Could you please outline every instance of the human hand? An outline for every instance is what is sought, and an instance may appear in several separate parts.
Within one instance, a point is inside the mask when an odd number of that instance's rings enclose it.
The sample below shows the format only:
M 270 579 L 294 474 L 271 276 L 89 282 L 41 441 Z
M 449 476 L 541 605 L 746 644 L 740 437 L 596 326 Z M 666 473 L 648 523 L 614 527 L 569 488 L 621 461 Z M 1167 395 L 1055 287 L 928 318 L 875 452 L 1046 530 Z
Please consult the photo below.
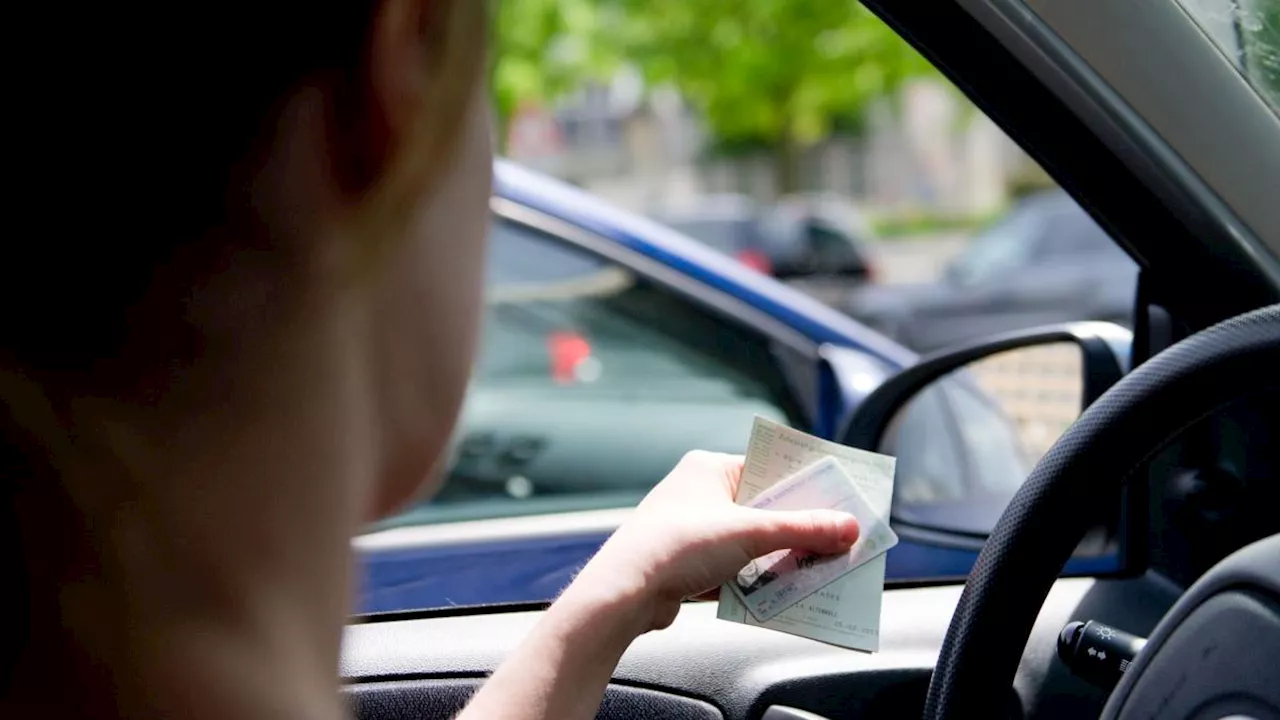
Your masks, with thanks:
M 743 469 L 743 457 L 696 451 L 687 454 L 665 479 L 652 490 L 577 577 L 565 595 L 605 598 L 612 606 L 637 613 L 640 632 L 666 627 L 674 620 L 683 599 L 706 592 L 731 579 L 752 559 L 780 549 L 795 549 L 827 554 L 844 551 L 857 540 L 859 528 L 852 514 L 829 510 L 795 511 L 767 511 L 736 505 L 734 499 Z

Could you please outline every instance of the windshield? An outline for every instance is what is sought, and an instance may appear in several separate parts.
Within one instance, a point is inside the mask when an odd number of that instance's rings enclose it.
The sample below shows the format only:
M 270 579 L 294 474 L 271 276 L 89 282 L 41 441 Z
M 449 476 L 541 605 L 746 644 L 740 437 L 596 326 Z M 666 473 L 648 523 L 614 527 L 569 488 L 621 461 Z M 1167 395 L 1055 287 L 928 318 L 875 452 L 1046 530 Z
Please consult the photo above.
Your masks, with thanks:
M 1187 11 L 1218 48 L 1236 67 L 1256 91 L 1270 106 L 1280 116 L 1280 0 L 1179 0 L 1179 4 Z

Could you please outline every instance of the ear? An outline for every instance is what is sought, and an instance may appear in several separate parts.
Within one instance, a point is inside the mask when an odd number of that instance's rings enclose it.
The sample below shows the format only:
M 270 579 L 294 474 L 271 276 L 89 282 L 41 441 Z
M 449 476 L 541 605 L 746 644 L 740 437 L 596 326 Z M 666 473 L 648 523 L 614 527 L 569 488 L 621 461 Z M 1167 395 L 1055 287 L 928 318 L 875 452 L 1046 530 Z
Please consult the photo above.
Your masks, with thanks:
M 333 128 L 336 136 L 331 139 L 335 172 L 341 188 L 350 197 L 362 197 L 386 174 L 398 151 L 406 142 L 423 107 L 428 87 L 429 70 L 427 40 L 432 0 L 378 0 L 369 23 L 359 66 L 336 80 L 333 96 Z

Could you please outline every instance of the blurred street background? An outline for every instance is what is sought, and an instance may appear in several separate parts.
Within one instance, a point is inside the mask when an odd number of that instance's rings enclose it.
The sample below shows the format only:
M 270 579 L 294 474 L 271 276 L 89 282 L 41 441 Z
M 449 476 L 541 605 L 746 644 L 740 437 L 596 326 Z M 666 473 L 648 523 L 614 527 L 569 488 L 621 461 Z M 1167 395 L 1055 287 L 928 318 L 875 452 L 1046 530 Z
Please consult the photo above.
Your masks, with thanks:
M 1129 322 L 1137 268 L 1027 155 L 911 48 L 855 0 L 523 0 L 497 3 L 491 86 L 497 119 L 495 141 L 502 154 L 526 166 L 565 179 L 625 208 L 646 214 L 812 295 L 910 348 L 924 353 L 1001 331 L 1070 320 Z M 987 363 L 973 373 L 1017 423 L 1031 455 L 1041 453 L 1079 411 L 1078 358 L 1062 348 L 1056 354 Z M 1047 376 L 1062 378 L 1060 391 L 1044 391 Z
M 501 152 L 527 166 L 565 178 L 627 208 L 659 214 L 696 210 L 705 196 L 739 195 L 761 204 L 795 193 L 827 194 L 865 213 L 890 237 L 949 226 L 966 229 L 1005 208 L 1014 184 L 1043 182 L 1043 176 L 1021 151 L 910 48 L 860 4 L 847 0 L 759 0 L 732 4 L 721 0 L 527 0 L 498 3 L 492 80 Z

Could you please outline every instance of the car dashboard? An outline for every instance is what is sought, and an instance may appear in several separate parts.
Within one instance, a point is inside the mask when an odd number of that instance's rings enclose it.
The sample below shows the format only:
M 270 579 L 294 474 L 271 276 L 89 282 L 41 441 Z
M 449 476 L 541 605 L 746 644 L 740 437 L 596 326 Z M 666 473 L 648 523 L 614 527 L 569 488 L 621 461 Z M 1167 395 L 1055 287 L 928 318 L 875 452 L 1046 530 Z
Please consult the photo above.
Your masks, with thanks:
M 710 720 L 760 718 L 772 706 L 801 709 L 825 718 L 919 718 L 931 672 L 962 587 L 950 585 L 887 590 L 883 604 L 880 653 L 861 653 L 773 631 L 717 620 L 715 603 L 687 603 L 672 627 L 640 637 L 625 655 L 608 690 L 598 718 L 685 718 Z M 383 619 L 374 616 L 347 627 L 340 670 L 354 715 L 363 720 L 453 717 L 491 671 L 540 618 L 540 612 L 461 611 L 465 614 Z M 1098 618 L 1143 636 L 1151 630 L 1181 590 L 1156 574 L 1129 579 L 1063 579 L 1056 584 L 1041 613 L 1009 697 L 1012 716 L 1063 717 L 1097 716 L 1106 697 L 1103 691 L 1073 676 L 1056 658 L 1056 641 L 1061 628 L 1072 620 Z

